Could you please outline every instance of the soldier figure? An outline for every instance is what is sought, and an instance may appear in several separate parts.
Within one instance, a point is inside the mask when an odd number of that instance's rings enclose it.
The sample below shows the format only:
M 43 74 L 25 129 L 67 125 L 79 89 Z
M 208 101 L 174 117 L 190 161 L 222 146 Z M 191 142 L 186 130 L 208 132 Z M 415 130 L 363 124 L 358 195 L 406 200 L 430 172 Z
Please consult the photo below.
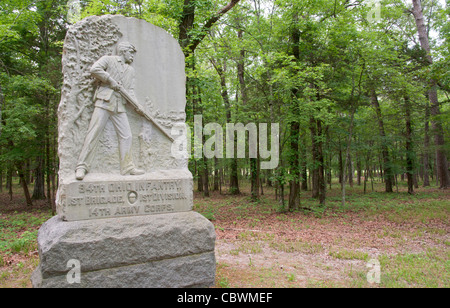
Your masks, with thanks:
M 109 118 L 110 119 L 117 133 L 119 144 L 120 166 L 120 171 L 122 175 L 140 175 L 145 173 L 144 171 L 136 168 L 133 162 L 132 155 L 132 135 L 131 130 L 126 113 L 125 105 L 126 101 L 119 92 L 122 89 L 134 97 L 134 86 L 135 70 L 129 65 L 133 62 L 136 51 L 134 46 L 127 42 L 119 43 L 118 50 L 118 56 L 104 56 L 97 61 L 92 67 L 90 71 L 93 76 L 98 79 L 101 83 L 94 96 L 95 103 L 95 107 L 81 152 L 79 157 L 75 175 L 77 180 L 83 180 L 87 172 L 99 140 Z

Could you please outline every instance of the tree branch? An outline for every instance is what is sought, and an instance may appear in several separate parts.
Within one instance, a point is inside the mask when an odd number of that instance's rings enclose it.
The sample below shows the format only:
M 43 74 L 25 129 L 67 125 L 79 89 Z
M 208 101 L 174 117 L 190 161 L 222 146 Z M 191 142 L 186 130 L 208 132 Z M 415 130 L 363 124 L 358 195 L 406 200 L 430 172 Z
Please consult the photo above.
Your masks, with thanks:
M 205 37 L 214 24 L 224 15 L 229 11 L 237 4 L 241 1 L 239 0 L 231 0 L 229 3 L 212 16 L 202 27 L 200 31 L 200 35 L 199 35 L 194 39 L 192 41 L 189 45 L 190 52 L 194 52 L 197 47 Z

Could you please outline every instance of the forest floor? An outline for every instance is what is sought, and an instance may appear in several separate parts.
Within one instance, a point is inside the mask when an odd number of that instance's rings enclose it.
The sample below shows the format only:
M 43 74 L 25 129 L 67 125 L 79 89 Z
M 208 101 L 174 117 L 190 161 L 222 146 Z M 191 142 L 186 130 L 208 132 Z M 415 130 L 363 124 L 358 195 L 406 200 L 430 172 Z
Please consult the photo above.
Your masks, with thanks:
M 285 212 L 276 198 L 273 188 L 265 187 L 259 202 L 251 202 L 249 188 L 244 184 L 241 195 L 235 196 L 214 192 L 206 198 L 196 191 L 194 201 L 194 209 L 212 221 L 215 227 L 217 236 L 216 247 L 216 287 L 262 287 L 362 287 L 450 287 L 450 190 L 441 190 L 434 187 L 418 188 L 413 196 L 407 195 L 405 185 L 400 184 L 397 192 L 387 194 L 383 192 L 383 184 L 377 184 L 365 194 L 361 186 L 347 187 L 346 206 L 341 206 L 339 184 L 333 183 L 332 190 L 328 189 L 326 206 L 319 206 L 317 200 L 310 198 L 310 192 L 302 192 L 300 210 L 292 212 Z M 41 224 L 52 216 L 52 212 L 44 202 L 35 202 L 32 208 L 26 206 L 18 190 L 11 201 L 6 193 L 0 193 L 0 287 L 14 288 L 31 287 L 30 275 L 39 263 L 36 241 L 37 232 Z M 376 272 L 380 273 L 378 282 Z

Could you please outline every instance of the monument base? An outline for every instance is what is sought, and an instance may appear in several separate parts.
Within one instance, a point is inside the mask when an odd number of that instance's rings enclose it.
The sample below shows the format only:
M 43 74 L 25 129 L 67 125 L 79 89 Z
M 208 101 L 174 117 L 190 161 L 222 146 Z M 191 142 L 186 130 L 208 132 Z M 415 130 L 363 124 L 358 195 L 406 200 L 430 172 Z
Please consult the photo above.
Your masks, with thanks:
M 40 263 L 31 278 L 33 287 L 38 288 L 78 288 L 157 288 L 208 287 L 215 285 L 215 233 L 213 224 L 197 212 L 187 212 L 141 216 L 67 222 L 56 216 L 45 222 L 39 231 L 38 240 Z

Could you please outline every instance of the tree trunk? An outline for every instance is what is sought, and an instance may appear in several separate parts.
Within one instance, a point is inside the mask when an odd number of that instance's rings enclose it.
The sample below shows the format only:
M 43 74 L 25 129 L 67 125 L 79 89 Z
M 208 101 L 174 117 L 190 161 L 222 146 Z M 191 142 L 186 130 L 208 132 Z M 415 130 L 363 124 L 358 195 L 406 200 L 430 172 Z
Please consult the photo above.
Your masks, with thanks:
M 339 175 L 338 173 L 339 179 L 339 183 L 342 184 L 344 176 L 343 177 L 344 173 L 343 162 L 342 152 L 340 140 L 339 141 L 339 157 L 338 155 L 339 163 Z
M 183 11 L 179 25 L 179 42 L 185 54 L 186 58 L 193 54 L 197 47 L 206 36 L 211 29 L 214 24 L 224 15 L 234 7 L 241 0 L 230 0 L 230 2 L 215 13 L 201 26 L 199 26 L 193 31 L 194 26 L 196 6 L 199 3 L 195 0 L 184 0 Z M 196 33 L 193 36 L 192 32 Z
M 208 160 L 206 156 L 202 155 L 203 156 L 201 165 L 202 167 L 200 172 L 199 170 L 199 178 L 202 178 L 203 190 L 202 189 L 204 198 L 205 197 L 209 197 L 210 196 L 209 191 L 209 177 Z M 201 92 L 201 88 L 198 86 L 196 86 L 197 91 L 196 92 L 196 99 L 198 103 L 196 109 L 199 114 L 203 114 L 203 108 Z M 205 140 L 206 136 L 202 133 L 202 144 L 205 144 Z
M 440 118 L 440 112 L 437 91 L 437 81 L 433 78 L 431 78 L 429 84 L 429 90 L 428 92 L 430 104 L 430 112 L 432 116 L 432 128 L 434 135 L 434 140 L 436 148 L 436 159 L 437 171 L 440 182 L 440 187 L 444 189 L 450 187 L 450 177 L 448 169 L 448 164 L 444 149 L 445 142 L 442 124 Z M 427 29 L 424 18 L 420 0 L 412 0 L 413 6 L 413 15 L 414 15 L 421 46 L 427 53 L 427 59 L 430 65 L 433 63 Z
M 13 173 L 13 167 L 11 163 L 9 163 L 7 167 L 6 185 L 6 189 L 8 190 L 8 193 L 10 197 L 10 201 L 12 201 L 13 193 L 12 185 Z
M 353 131 L 354 117 L 356 110 L 356 108 L 352 108 L 354 109 L 351 112 L 351 119 L 350 123 L 349 134 L 347 142 L 346 154 L 345 157 L 346 157 L 342 172 L 343 176 L 341 184 L 341 204 L 343 208 L 345 206 L 346 198 L 346 193 L 345 189 L 346 181 L 346 175 L 345 168 L 348 164 L 348 160 L 349 156 L 351 143 Z
M 430 186 L 429 175 L 429 144 L 430 143 L 429 136 L 429 106 L 428 104 L 426 105 L 425 114 L 424 136 L 424 141 L 423 162 L 423 186 L 426 187 Z
M 319 172 L 318 165 L 319 155 L 318 151 L 317 134 L 317 127 L 316 120 L 312 117 L 310 117 L 310 121 L 309 125 L 311 133 L 312 151 L 312 168 L 311 172 L 312 180 L 312 198 L 318 198 L 319 196 Z
M 219 162 L 217 157 L 214 157 L 214 176 L 213 191 L 219 191 L 219 186 L 220 174 L 218 166 L 219 166 Z
M 412 139 L 412 131 L 411 114 L 409 97 L 404 97 L 405 114 L 406 128 L 406 164 L 407 168 L 406 172 L 407 174 L 408 194 L 414 194 L 414 157 Z
M 197 176 L 197 188 L 198 192 L 203 192 L 204 187 L 203 182 L 203 178 L 202 171 L 201 173 L 202 168 L 201 166 L 203 162 L 200 162 L 196 161 L 195 164 L 195 168 Z
M 320 120 L 316 120 L 317 124 L 317 130 L 319 139 L 318 142 L 318 180 L 319 200 L 319 204 L 324 205 L 325 205 L 326 195 L 326 191 L 325 168 L 324 158 L 323 147 L 323 136 L 322 121 Z
M 298 209 L 299 203 L 300 184 L 299 181 L 299 136 L 298 134 L 300 127 L 299 123 L 296 121 L 291 124 L 291 136 L 290 149 L 291 153 L 289 162 L 291 167 L 289 168 L 292 178 L 289 183 L 289 202 L 288 206 L 289 210 L 294 210 Z
M 310 116 L 310 126 L 312 142 L 313 170 L 312 198 L 318 198 L 321 205 L 325 205 L 326 193 L 326 184 L 324 168 L 325 167 L 324 163 L 323 142 L 323 133 L 322 124 L 321 120 L 317 120 Z
M 32 198 L 34 200 L 42 200 L 46 199 L 45 192 L 45 178 L 43 162 L 43 156 L 39 155 L 36 160 L 36 166 L 34 174 L 35 178 L 34 184 L 34 188 Z M 26 181 L 25 172 L 24 170 L 23 172 L 23 167 L 21 167 L 21 170 L 24 174 L 24 178 Z
M 187 48 L 191 42 L 190 41 L 190 33 L 188 33 L 192 30 L 194 23 L 196 6 L 195 5 L 195 1 L 191 0 L 184 0 L 184 2 L 182 18 L 179 24 L 179 42 L 181 46 L 184 50 L 186 56 L 190 55 Z
M 259 172 L 257 164 L 257 159 L 253 158 L 251 159 L 250 160 L 250 168 L 251 188 L 251 197 L 252 201 L 257 201 L 259 198 Z
M 290 124 L 290 143 L 289 168 L 291 175 L 291 179 L 289 183 L 289 202 L 288 206 L 289 210 L 294 210 L 298 209 L 299 205 L 300 183 L 299 179 L 300 175 L 299 168 L 299 137 L 300 125 L 296 116 L 298 113 L 298 100 L 297 102 L 298 89 L 292 89 L 292 101 L 290 107 L 290 111 L 294 116 Z M 300 51 L 299 47 L 300 37 L 300 32 L 296 25 L 292 29 L 291 35 L 292 43 L 293 43 L 292 54 L 297 62 L 300 60 Z M 298 13 L 295 13 L 293 18 L 294 23 L 298 22 Z
M 307 162 L 306 151 L 304 147 L 304 145 L 301 150 L 301 154 L 302 158 L 301 163 L 301 190 L 306 191 L 308 190 L 307 171 Z
M 357 159 L 357 185 L 360 186 L 361 186 L 361 182 L 362 172 L 361 162 L 358 156 Z
M 209 183 L 208 160 L 204 155 L 203 158 L 203 182 L 204 186 L 203 195 L 204 197 L 208 197 L 210 196 L 209 189 Z
M 353 164 L 351 156 L 351 153 L 348 153 L 348 162 L 347 160 L 348 167 L 347 165 L 348 171 L 348 182 L 351 188 L 352 187 L 353 187 L 354 182 L 353 179 Z
M 231 106 L 227 87 L 225 74 L 226 70 L 226 62 L 222 65 L 212 59 L 210 60 L 214 67 L 220 78 L 221 86 L 221 95 L 225 106 L 227 123 L 232 123 L 231 114 Z M 228 140 L 233 140 L 234 144 L 234 149 L 233 158 L 230 158 L 231 162 L 230 163 L 230 192 L 232 195 L 236 195 L 240 194 L 239 186 L 238 169 L 238 162 L 236 153 L 237 149 L 235 136 L 228 136 Z
M 24 193 L 26 200 L 26 205 L 28 206 L 32 206 L 32 199 L 29 192 L 28 186 L 26 181 L 25 176 L 21 163 L 17 162 L 19 163 L 16 163 L 16 167 L 19 175 L 20 180 Z
M 246 53 L 244 49 L 241 49 L 239 59 L 237 65 L 237 76 L 239 83 L 239 87 L 240 99 L 243 106 L 247 106 L 247 93 L 246 89 L 247 87 L 245 79 L 245 55 Z M 258 158 L 249 158 L 250 164 L 250 170 L 251 192 L 251 198 L 253 202 L 259 200 L 260 173 L 259 162 Z M 239 41 L 243 42 L 243 37 L 244 31 L 240 28 L 237 33 Z
M 384 128 L 384 124 L 378 99 L 375 89 L 371 89 L 371 103 L 375 109 L 378 122 L 379 129 L 379 133 L 382 140 L 382 146 L 381 144 L 382 149 L 383 167 L 383 172 L 385 184 L 385 192 L 393 192 L 393 179 L 391 166 L 391 162 L 388 149 L 386 142 L 386 137 Z

